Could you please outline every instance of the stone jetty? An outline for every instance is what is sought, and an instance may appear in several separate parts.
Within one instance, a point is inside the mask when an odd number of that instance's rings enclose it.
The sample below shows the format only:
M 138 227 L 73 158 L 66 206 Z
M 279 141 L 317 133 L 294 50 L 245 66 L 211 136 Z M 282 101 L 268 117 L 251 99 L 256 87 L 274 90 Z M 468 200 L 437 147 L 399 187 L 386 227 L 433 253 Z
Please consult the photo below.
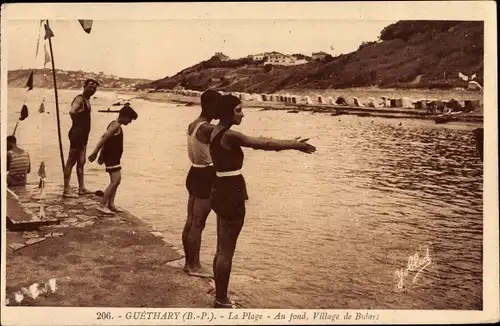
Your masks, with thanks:
M 211 308 L 213 303 L 213 280 L 189 277 L 180 268 L 184 263 L 182 251 L 163 240 L 161 234 L 136 217 L 126 211 L 110 217 L 101 215 L 96 209 L 98 197 L 93 195 L 72 199 L 62 199 L 62 186 L 47 184 L 43 201 L 39 201 L 40 191 L 35 185 L 13 190 L 17 197 L 10 197 L 9 201 L 14 201 L 39 217 L 40 204 L 44 205 L 44 212 L 47 219 L 58 220 L 58 223 L 42 224 L 31 230 L 7 230 L 6 239 L 6 304 L 12 306 L 20 305 L 27 306 L 104 307 L 132 307 L 167 308 L 176 307 Z

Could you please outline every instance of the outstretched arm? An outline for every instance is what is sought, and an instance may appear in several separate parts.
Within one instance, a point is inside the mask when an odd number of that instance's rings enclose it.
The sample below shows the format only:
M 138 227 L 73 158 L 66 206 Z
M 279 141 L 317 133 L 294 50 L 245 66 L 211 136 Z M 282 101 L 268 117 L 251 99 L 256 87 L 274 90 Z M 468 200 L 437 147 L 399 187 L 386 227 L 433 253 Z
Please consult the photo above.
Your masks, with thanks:
M 89 156 L 89 161 L 92 162 L 96 159 L 97 155 L 104 145 L 107 140 L 108 139 L 116 133 L 120 127 L 119 123 L 115 121 L 108 127 L 107 131 L 103 134 L 101 138 L 98 142 L 94 150 Z
M 298 150 L 309 154 L 314 152 L 316 149 L 315 147 L 307 143 L 308 139 L 300 140 L 281 140 L 269 138 L 259 137 L 253 137 L 245 135 L 239 132 L 233 131 L 228 131 L 225 135 L 227 138 L 228 143 L 232 146 L 236 146 L 247 147 L 255 149 L 270 151 L 293 150 Z

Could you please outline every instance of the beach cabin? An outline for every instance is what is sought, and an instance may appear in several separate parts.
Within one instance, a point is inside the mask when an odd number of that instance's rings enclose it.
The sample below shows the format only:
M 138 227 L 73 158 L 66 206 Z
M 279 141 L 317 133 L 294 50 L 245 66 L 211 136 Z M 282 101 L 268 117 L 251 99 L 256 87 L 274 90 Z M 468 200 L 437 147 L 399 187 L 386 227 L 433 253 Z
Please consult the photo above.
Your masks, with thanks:
M 370 97 L 367 99 L 366 106 L 369 107 L 374 108 L 378 107 L 378 104 L 375 99 L 376 98 Z
M 243 93 L 242 96 L 243 100 L 248 101 L 250 100 L 251 95 L 247 93 Z
M 335 104 L 334 101 L 333 97 L 330 96 L 325 99 L 325 103 L 329 105 L 333 105 Z
M 446 101 L 444 102 L 445 108 L 451 109 L 452 112 L 462 111 L 463 109 L 462 104 L 461 106 L 460 102 L 455 99 L 451 99 L 450 101 Z
M 317 100 L 318 104 L 324 104 L 323 97 L 321 95 L 317 95 Z
M 423 110 L 427 109 L 427 101 L 425 100 L 419 100 L 414 103 L 415 110 L 416 109 L 425 109 Z
M 340 96 L 336 99 L 335 104 L 342 106 L 348 106 L 348 104 L 346 100 L 341 96 Z
M 364 107 L 363 103 L 361 103 L 361 102 L 357 97 L 353 97 L 354 105 L 354 106 L 359 107 Z
M 308 96 L 304 96 L 303 99 L 303 103 L 306 104 L 312 104 L 312 101 L 310 97 Z
M 297 96 L 293 95 L 291 98 L 291 102 L 294 104 L 297 104 Z
M 403 103 L 402 99 L 400 98 L 392 98 L 394 99 L 390 99 L 390 107 L 394 108 L 398 108 L 402 107 Z
M 480 100 L 465 100 L 464 103 L 464 108 L 466 112 L 470 112 L 475 110 L 476 109 L 480 107 Z
M 402 107 L 405 108 L 414 108 L 413 102 L 408 97 L 404 97 L 401 99 L 402 103 Z

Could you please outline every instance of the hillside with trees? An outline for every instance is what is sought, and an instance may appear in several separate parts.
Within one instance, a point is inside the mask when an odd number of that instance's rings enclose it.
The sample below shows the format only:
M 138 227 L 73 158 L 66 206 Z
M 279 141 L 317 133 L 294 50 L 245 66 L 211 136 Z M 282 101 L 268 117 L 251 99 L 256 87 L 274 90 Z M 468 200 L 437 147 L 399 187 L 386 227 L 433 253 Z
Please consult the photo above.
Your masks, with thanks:
M 478 83 L 482 84 L 483 75 L 484 35 L 483 22 L 475 21 L 400 21 L 383 29 L 377 41 L 361 43 L 357 51 L 333 57 L 329 56 L 323 60 L 311 60 L 304 64 L 292 66 L 273 66 L 254 61 L 250 58 L 222 61 L 216 56 L 185 69 L 172 76 L 137 86 L 138 89 L 171 89 L 180 87 L 199 91 L 212 87 L 225 91 L 260 92 L 272 93 L 284 89 L 317 89 L 363 87 L 373 86 L 383 88 L 392 88 L 451 89 L 457 87 L 466 87 L 467 83 L 457 77 L 460 72 L 466 75 L 476 74 Z
M 63 89 L 81 89 L 83 85 L 84 80 L 91 78 L 97 80 L 100 84 L 100 88 L 105 89 L 133 89 L 139 84 L 151 82 L 151 80 L 134 78 L 127 78 L 99 73 L 79 71 L 69 71 L 56 69 L 56 73 L 57 87 Z M 52 70 L 48 68 L 43 69 L 21 69 L 8 71 L 8 87 L 25 87 L 31 71 L 34 71 L 33 83 L 35 88 L 53 88 L 53 79 Z

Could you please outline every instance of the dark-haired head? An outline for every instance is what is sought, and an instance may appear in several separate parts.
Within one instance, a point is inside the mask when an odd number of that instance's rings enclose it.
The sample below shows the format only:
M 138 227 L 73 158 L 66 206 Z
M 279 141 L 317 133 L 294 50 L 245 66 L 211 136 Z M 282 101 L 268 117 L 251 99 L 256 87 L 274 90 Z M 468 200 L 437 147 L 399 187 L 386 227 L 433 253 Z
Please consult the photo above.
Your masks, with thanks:
M 241 100 L 237 97 L 233 95 L 223 95 L 220 99 L 217 107 L 217 111 L 216 118 L 220 119 L 223 123 L 232 125 L 233 124 L 239 125 L 244 115 L 242 111 Z
M 91 84 L 95 84 L 95 86 L 100 86 L 99 82 L 94 79 L 86 79 L 84 82 L 84 88 L 90 85 Z
M 88 79 L 84 81 L 83 92 L 83 94 L 87 96 L 89 98 L 95 93 L 99 84 L 96 80 L 92 79 Z
M 202 110 L 201 115 L 206 118 L 210 119 L 214 119 L 216 114 L 216 112 L 215 112 L 218 102 L 222 96 L 220 93 L 215 90 L 211 89 L 209 89 L 202 93 L 200 98 L 201 102 L 201 108 Z
M 138 115 L 134 109 L 129 105 L 124 105 L 120 111 L 119 114 L 118 118 L 120 123 L 126 125 L 135 120 L 138 118 Z
M 7 150 L 10 150 L 16 145 L 17 141 L 15 136 L 11 135 L 7 136 Z

